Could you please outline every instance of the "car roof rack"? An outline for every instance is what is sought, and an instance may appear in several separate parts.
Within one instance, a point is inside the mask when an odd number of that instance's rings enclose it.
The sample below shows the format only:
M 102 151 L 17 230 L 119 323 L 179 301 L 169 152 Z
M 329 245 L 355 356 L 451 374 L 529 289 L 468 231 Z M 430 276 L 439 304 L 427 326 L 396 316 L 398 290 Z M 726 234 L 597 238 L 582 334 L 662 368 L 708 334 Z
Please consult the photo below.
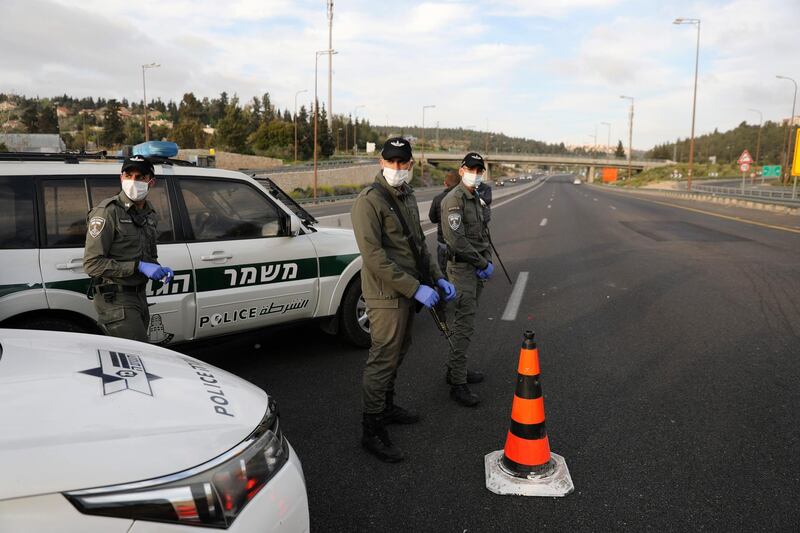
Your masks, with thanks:
M 113 155 L 108 155 L 106 151 L 102 151 L 93 153 L 81 152 L 0 152 L 0 161 L 60 161 L 70 164 L 77 164 L 83 160 L 94 160 L 123 161 L 125 157 Z M 177 159 L 153 156 L 147 157 L 153 164 L 161 164 L 181 166 L 197 166 L 193 162 Z

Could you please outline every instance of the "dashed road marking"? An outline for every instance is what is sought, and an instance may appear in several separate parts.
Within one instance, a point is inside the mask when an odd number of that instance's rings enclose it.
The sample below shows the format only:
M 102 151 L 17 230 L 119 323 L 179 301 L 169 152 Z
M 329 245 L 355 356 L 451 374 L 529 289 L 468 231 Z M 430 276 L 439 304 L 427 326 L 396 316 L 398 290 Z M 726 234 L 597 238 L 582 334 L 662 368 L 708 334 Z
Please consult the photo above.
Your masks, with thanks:
M 549 205 L 548 203 L 547 208 L 550 209 L 551 207 L 550 203 Z
M 616 210 L 617 209 L 616 207 L 612 205 L 613 206 L 609 206 L 612 210 Z
M 547 218 L 543 218 L 541 222 L 540 221 L 540 226 L 546 226 L 548 222 L 548 220 Z
M 520 272 L 515 283 L 503 314 L 500 320 L 509 321 L 513 321 L 516 319 L 518 312 L 528 279 L 528 272 Z

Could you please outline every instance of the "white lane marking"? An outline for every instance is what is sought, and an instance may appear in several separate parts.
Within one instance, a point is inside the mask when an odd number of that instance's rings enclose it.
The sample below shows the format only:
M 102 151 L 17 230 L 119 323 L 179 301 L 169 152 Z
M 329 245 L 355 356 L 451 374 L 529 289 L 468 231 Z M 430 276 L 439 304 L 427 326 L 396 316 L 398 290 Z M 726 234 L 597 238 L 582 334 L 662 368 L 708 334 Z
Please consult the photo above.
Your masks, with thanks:
M 541 222 L 540 221 L 540 226 L 542 226 L 542 227 L 547 225 L 548 220 L 547 218 L 543 218 Z
M 528 272 L 520 272 L 515 283 L 503 314 L 500 320 L 509 321 L 513 321 L 516 319 L 518 312 L 528 279 Z
M 597 198 L 593 198 L 593 201 L 597 202 L 599 200 Z
M 551 205 L 549 203 L 547 207 L 549 209 L 551 209 Z
M 616 207 L 612 205 L 612 206 L 609 207 L 613 210 L 616 210 L 617 209 Z

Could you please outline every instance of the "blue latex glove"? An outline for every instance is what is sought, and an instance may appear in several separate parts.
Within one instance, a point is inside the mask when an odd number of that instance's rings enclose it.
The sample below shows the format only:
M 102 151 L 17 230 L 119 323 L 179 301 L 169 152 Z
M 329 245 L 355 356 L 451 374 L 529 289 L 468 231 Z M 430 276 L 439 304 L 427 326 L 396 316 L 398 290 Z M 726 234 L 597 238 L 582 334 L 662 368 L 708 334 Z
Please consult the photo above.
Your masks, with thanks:
M 172 280 L 174 276 L 174 272 L 171 268 L 167 267 L 162 267 L 166 274 L 165 278 L 162 278 L 162 282 L 166 283 L 170 283 Z
M 437 279 L 437 286 L 441 288 L 444 292 L 444 299 L 447 303 L 452 300 L 456 297 L 456 290 L 454 286 L 444 278 Z
M 429 286 L 420 284 L 414 295 L 415 299 L 426 307 L 430 308 L 436 305 L 439 300 L 439 296 L 436 290 L 435 290 Z
M 140 261 L 138 265 L 138 270 L 143 274 L 152 280 L 160 280 L 166 276 L 167 276 L 167 273 L 163 267 L 157 264 Z
M 479 278 L 484 280 L 489 279 L 492 275 L 494 270 L 493 263 L 489 261 L 486 268 L 481 270 L 482 269 L 476 269 L 476 274 Z

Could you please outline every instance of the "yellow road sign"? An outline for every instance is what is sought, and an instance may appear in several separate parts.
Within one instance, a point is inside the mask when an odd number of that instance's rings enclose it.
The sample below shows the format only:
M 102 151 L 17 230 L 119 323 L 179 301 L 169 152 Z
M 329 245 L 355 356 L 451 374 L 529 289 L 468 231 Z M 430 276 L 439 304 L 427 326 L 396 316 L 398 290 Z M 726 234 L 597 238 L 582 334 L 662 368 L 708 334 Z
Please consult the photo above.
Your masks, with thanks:
M 795 134 L 795 145 L 793 161 L 791 172 L 792 176 L 800 176 L 800 135 L 798 135 L 798 131 L 796 129 Z

